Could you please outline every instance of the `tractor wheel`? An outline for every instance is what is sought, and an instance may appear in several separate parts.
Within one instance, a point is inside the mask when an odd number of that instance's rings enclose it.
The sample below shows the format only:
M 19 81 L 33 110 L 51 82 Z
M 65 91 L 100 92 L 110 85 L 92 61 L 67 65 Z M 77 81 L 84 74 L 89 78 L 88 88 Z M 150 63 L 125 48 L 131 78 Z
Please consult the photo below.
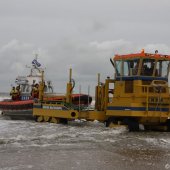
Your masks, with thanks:
M 52 117 L 50 121 L 52 123 L 59 123 L 59 119 L 54 117 Z
M 166 125 L 167 123 L 167 131 L 170 132 L 170 119 L 168 119 Z
M 37 122 L 43 122 L 44 120 L 43 116 L 37 116 L 36 119 Z
M 109 127 L 113 124 L 117 124 L 118 122 L 115 117 L 109 117 L 105 122 L 105 126 L 108 127 Z
M 139 131 L 139 125 L 138 121 L 133 118 L 125 118 L 124 121 L 124 123 L 128 125 L 128 128 L 130 132 Z
M 64 124 L 68 124 L 68 120 L 65 118 L 60 118 L 60 123 Z
M 44 116 L 44 120 L 45 122 L 49 122 L 50 118 L 49 116 Z

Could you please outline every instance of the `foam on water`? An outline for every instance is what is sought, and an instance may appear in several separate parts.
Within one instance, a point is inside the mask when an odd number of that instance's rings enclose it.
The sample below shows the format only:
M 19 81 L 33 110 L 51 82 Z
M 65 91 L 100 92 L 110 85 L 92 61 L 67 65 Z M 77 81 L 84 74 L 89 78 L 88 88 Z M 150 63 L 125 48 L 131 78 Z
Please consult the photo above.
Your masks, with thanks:
M 76 169 L 82 169 L 83 163 L 88 164 L 85 160 L 92 161 L 92 165 L 96 164 L 99 165 L 104 158 L 104 165 L 101 169 L 111 169 L 118 160 L 117 165 L 118 166 L 122 164 L 126 165 L 130 162 L 130 169 L 133 169 L 131 164 L 135 164 L 139 165 L 136 169 L 141 169 L 137 168 L 142 165 L 153 166 L 153 169 L 157 166 L 157 160 L 162 160 L 163 167 L 167 169 L 169 168 L 168 160 L 167 163 L 164 158 L 170 157 L 169 153 L 170 141 L 169 133 L 149 132 L 128 132 L 125 128 L 119 127 L 111 129 L 112 128 L 106 128 L 103 123 L 97 122 L 78 121 L 70 122 L 66 125 L 47 123 L 39 123 L 32 121 L 22 121 L 0 120 L 0 147 L 1 159 L 8 161 L 4 164 L 0 170 L 31 169 L 36 169 L 36 160 L 40 161 L 41 168 L 48 165 L 43 163 L 46 162 L 51 162 L 58 166 L 60 165 L 57 161 L 64 161 L 60 169 L 62 169 L 66 162 L 71 162 L 80 161 L 81 166 Z M 113 161 L 112 166 L 106 168 L 108 163 Z M 99 169 L 92 166 L 90 169 Z M 26 164 L 22 165 L 20 160 L 21 160 Z M 31 154 L 30 158 L 28 158 L 28 154 Z M 10 154 L 13 156 L 9 159 Z M 37 155 L 41 156 L 37 159 Z M 49 165 L 48 168 L 43 169 L 50 169 Z M 121 167 L 124 169 L 125 165 Z M 162 167 L 158 168 L 162 170 Z M 40 160 L 45 160 L 44 162 Z
M 143 132 L 135 133 L 129 133 L 125 127 L 110 128 L 106 128 L 103 123 L 96 121 L 92 122 L 84 121 L 75 121 L 71 122 L 67 125 L 56 124 L 48 123 L 39 123 L 32 121 L 18 121 L 6 120 L 0 119 L 0 149 L 6 148 L 10 148 L 37 147 L 47 147 L 52 146 L 59 147 L 63 146 L 67 147 L 72 146 L 77 147 L 81 145 L 110 145 L 119 146 L 120 141 L 123 147 L 124 146 L 136 149 L 141 148 L 145 145 L 148 145 L 160 147 L 170 147 L 170 138 L 168 133 L 141 133 Z
M 103 124 L 94 122 L 87 122 L 84 124 L 74 122 L 69 125 L 66 126 L 58 124 L 43 123 L 39 123 L 28 121 L 18 121 L 4 120 L 0 120 L 0 130 L 1 128 L 0 135 L 0 147 L 2 147 L 2 145 L 6 145 L 6 147 L 12 147 L 35 146 L 39 146 L 43 147 L 53 145 L 76 145 L 79 143 L 102 143 L 103 141 L 113 143 L 115 140 L 111 137 L 118 134 L 123 133 L 122 129 L 113 129 L 105 128 Z
M 153 136 L 149 137 L 148 136 L 144 137 L 141 138 L 141 136 L 139 139 L 146 141 L 147 143 L 152 145 L 153 146 L 165 147 L 164 148 L 170 147 L 170 139 L 168 133 L 164 133 L 166 134 L 163 138 L 160 131 L 159 137 L 160 136 L 158 139 L 156 136 L 152 137 Z

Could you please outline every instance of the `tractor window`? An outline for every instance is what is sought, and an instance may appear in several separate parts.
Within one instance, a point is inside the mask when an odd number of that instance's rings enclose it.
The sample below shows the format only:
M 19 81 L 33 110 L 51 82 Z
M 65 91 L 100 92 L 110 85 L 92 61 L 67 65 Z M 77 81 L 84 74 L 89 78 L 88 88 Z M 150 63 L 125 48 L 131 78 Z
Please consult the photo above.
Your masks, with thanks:
M 129 67 L 129 61 L 124 61 L 123 64 L 123 76 L 129 76 L 129 70 L 130 72 Z
M 134 60 L 133 65 L 133 73 L 132 71 L 133 75 L 137 75 L 138 74 L 139 66 L 139 59 L 135 59 L 137 60 Z
M 139 59 L 134 59 L 136 60 L 132 59 L 134 60 L 120 60 L 116 61 L 116 75 L 119 76 L 130 76 L 137 75 L 139 68 Z
M 156 71 L 156 76 L 163 77 L 167 77 L 168 76 L 169 68 L 169 63 L 170 65 L 169 61 L 166 61 L 160 60 L 157 62 Z
M 152 76 L 154 71 L 155 64 L 155 60 L 153 59 L 143 59 L 143 61 L 141 71 L 141 75 L 148 76 Z
M 122 63 L 121 65 L 122 61 L 118 60 L 117 62 L 116 60 L 116 76 L 120 76 L 122 72 L 121 73 L 121 69 Z
M 130 76 L 137 75 L 139 67 L 139 59 L 134 59 L 136 60 L 124 60 L 123 63 L 123 76 Z

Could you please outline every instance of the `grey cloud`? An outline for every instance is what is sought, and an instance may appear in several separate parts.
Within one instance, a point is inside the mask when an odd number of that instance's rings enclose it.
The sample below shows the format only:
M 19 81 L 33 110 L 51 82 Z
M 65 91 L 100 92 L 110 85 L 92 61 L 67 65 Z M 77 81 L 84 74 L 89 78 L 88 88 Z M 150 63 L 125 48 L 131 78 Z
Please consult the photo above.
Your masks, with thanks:
M 170 52 L 170 47 L 165 44 L 147 44 L 143 46 L 140 46 L 126 40 L 120 39 L 121 40 L 103 41 L 93 41 L 88 43 L 79 41 L 67 41 L 67 42 L 55 45 L 49 47 L 49 49 L 41 48 L 38 49 L 40 55 L 39 60 L 46 69 L 46 77 L 52 80 L 54 85 L 57 92 L 65 92 L 65 85 L 68 79 L 68 73 L 70 66 L 73 70 L 73 76 L 77 83 L 76 89 L 77 91 L 80 83 L 84 88 L 81 89 L 85 91 L 88 85 L 92 85 L 91 86 L 93 90 L 96 83 L 96 77 L 97 73 L 101 73 L 103 82 L 107 75 L 113 77 L 114 71 L 109 61 L 109 58 L 113 58 L 114 54 L 119 54 L 139 52 L 143 48 L 145 48 L 146 52 L 153 52 L 158 48 L 160 53 L 166 53 Z M 0 48 L 0 59 L 5 62 L 0 68 L 1 75 L 0 76 L 1 80 L 3 80 L 1 89 L 5 91 L 9 89 L 10 84 L 14 81 L 16 76 L 25 74 L 29 71 L 25 67 L 26 64 L 29 65 L 33 58 L 33 51 L 35 51 L 35 45 L 21 42 L 17 40 L 13 40 Z

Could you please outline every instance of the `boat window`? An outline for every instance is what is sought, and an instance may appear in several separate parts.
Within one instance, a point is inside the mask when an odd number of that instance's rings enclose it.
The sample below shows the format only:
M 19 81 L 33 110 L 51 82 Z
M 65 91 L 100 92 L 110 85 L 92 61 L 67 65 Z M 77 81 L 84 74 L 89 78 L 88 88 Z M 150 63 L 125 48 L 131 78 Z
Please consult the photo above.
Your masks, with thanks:
M 170 65 L 169 61 L 166 61 L 160 60 L 157 62 L 156 69 L 156 76 L 163 77 L 167 77 L 168 75 L 169 69 L 169 65 Z
M 154 71 L 155 64 L 155 60 L 153 59 L 143 59 L 143 61 L 141 71 L 141 75 L 148 76 L 152 76 Z

